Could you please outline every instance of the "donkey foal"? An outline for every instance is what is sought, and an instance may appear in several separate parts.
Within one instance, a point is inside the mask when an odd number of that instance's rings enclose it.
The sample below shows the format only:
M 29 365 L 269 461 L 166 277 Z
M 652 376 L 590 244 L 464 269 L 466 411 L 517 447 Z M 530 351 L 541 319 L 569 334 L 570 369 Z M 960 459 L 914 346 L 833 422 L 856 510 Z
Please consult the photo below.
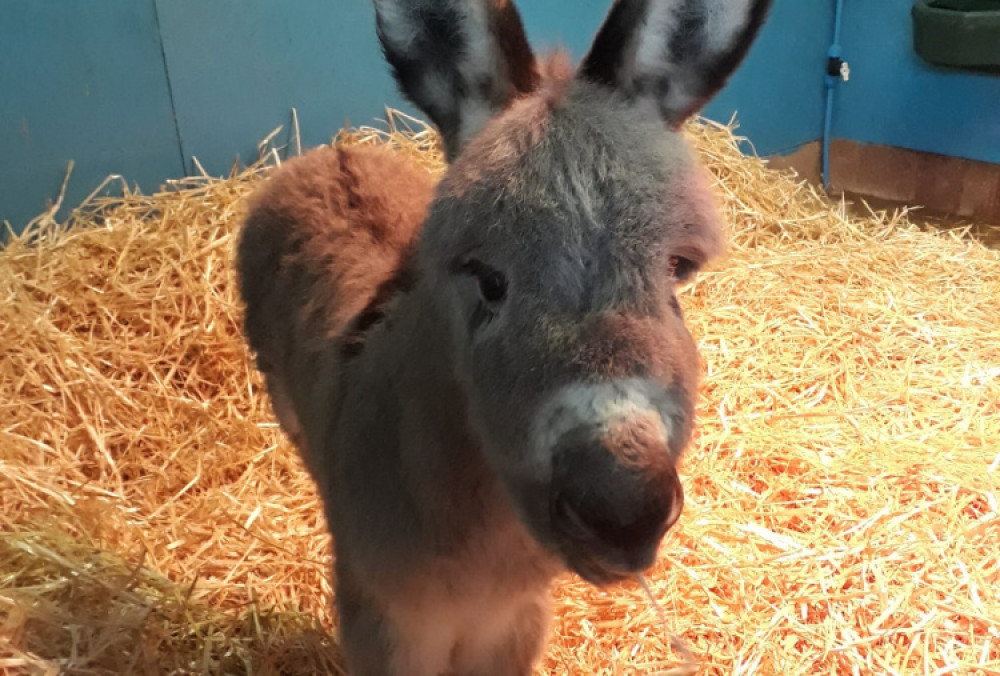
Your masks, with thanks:
M 427 173 L 382 147 L 319 148 L 279 169 L 253 200 L 237 254 L 246 330 L 281 426 L 300 450 L 320 492 L 336 548 L 336 593 L 342 647 L 350 673 L 359 675 L 529 674 L 543 647 L 549 620 L 549 581 L 567 567 L 595 585 L 618 581 L 651 567 L 662 538 L 681 513 L 683 496 L 676 465 L 691 436 L 699 360 L 674 292 L 723 247 L 705 176 L 677 128 L 719 90 L 743 58 L 763 22 L 771 0 L 618 0 L 575 74 L 563 56 L 536 62 L 513 4 L 506 0 L 376 0 L 377 32 L 400 88 L 440 128 L 450 167 L 436 188 Z

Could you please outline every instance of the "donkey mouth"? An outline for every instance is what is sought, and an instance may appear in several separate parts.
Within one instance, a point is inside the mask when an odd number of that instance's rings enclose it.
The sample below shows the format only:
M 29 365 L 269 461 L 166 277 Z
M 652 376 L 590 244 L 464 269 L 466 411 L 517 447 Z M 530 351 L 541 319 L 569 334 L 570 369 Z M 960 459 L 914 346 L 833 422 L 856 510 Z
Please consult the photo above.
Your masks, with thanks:
M 599 587 L 607 586 L 613 584 L 623 581 L 628 578 L 632 577 L 637 573 L 631 573 L 623 571 L 619 571 L 604 567 L 597 562 L 581 560 L 576 562 L 576 565 L 570 565 L 570 569 L 586 582 Z
M 586 581 L 599 586 L 611 584 L 634 576 L 647 570 L 654 564 L 660 543 L 672 522 L 647 523 L 640 534 L 634 531 L 629 533 L 627 528 L 617 528 L 614 533 L 595 531 L 592 525 L 583 520 L 579 512 L 569 502 L 556 498 L 551 509 L 560 530 L 560 551 L 567 566 Z
M 613 561 L 592 553 L 588 553 L 578 549 L 574 551 L 563 551 L 563 557 L 569 569 L 590 584 L 601 587 L 624 581 L 648 570 L 655 561 L 656 548 L 654 545 L 649 553 L 642 553 L 639 559 L 621 552 L 615 556 Z M 626 561 L 627 557 L 633 561 Z

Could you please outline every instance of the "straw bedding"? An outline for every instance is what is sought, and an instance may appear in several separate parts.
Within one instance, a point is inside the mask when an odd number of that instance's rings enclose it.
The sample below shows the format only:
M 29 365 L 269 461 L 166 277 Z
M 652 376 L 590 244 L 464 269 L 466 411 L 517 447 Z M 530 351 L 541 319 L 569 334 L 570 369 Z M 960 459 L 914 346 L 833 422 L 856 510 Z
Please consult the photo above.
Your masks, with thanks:
M 649 582 L 671 625 L 699 659 L 703 674 L 1000 674 L 1000 255 L 969 239 L 920 231 L 902 214 L 875 213 L 860 219 L 795 180 L 740 155 L 730 130 L 698 122 L 688 130 L 712 170 L 731 229 L 731 251 L 681 297 L 705 362 L 700 429 L 683 467 L 688 504 L 680 523 L 668 536 Z M 190 178 L 157 194 L 92 201 L 66 231 L 43 218 L 0 254 L 0 671 L 21 674 L 289 674 L 340 673 L 328 576 L 331 554 L 313 487 L 292 449 L 276 428 L 240 335 L 230 256 L 245 197 L 266 172 L 267 161 L 224 179 Z M 641 588 L 635 582 L 599 591 L 568 576 L 556 586 L 556 616 L 543 673 L 642 674 L 668 670 L 680 661 Z M 436 138 L 429 131 L 359 132 L 341 135 L 335 142 L 389 142 L 440 170 Z

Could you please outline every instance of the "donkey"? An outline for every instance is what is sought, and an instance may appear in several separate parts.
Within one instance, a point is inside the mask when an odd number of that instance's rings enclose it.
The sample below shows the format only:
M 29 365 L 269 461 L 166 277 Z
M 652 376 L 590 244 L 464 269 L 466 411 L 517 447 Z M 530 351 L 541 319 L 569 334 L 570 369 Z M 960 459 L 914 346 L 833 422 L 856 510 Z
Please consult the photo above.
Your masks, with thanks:
M 595 585 L 607 585 L 649 569 L 666 532 L 680 517 L 684 497 L 676 466 L 692 434 L 699 368 L 696 346 L 684 323 L 675 292 L 724 247 L 707 176 L 678 129 L 718 91 L 743 59 L 765 20 L 772 0 L 617 0 L 576 70 L 563 55 L 536 61 L 511 0 L 375 0 L 377 34 L 400 89 L 439 129 L 449 167 L 439 182 L 398 154 L 379 147 L 323 147 L 283 165 L 252 200 L 236 255 L 248 337 L 281 427 L 298 447 L 318 488 L 334 541 L 339 636 L 347 667 L 353 675 L 529 675 L 544 646 L 551 614 L 549 596 L 552 578 L 568 569 Z

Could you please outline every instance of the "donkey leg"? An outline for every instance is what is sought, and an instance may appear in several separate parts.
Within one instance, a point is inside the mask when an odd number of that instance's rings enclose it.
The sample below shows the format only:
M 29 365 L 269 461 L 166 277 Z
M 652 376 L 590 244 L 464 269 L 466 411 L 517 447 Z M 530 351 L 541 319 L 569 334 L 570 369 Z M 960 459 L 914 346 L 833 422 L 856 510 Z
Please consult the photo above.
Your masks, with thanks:
M 467 665 L 467 669 L 460 672 L 461 676 L 531 676 L 535 663 L 541 655 L 545 645 L 549 628 L 551 613 L 551 603 L 547 594 L 527 603 L 517 611 L 500 641 L 478 655 L 473 656 Z
M 336 601 L 340 618 L 339 638 L 348 673 L 352 676 L 441 676 L 446 670 L 451 645 L 433 623 L 425 623 L 417 629 L 400 627 L 365 594 L 362 587 L 344 565 L 337 565 Z
M 392 674 L 391 667 L 393 648 L 389 623 L 373 604 L 367 602 L 360 590 L 338 565 L 335 597 L 339 616 L 339 640 L 348 674 L 352 676 L 380 676 Z

